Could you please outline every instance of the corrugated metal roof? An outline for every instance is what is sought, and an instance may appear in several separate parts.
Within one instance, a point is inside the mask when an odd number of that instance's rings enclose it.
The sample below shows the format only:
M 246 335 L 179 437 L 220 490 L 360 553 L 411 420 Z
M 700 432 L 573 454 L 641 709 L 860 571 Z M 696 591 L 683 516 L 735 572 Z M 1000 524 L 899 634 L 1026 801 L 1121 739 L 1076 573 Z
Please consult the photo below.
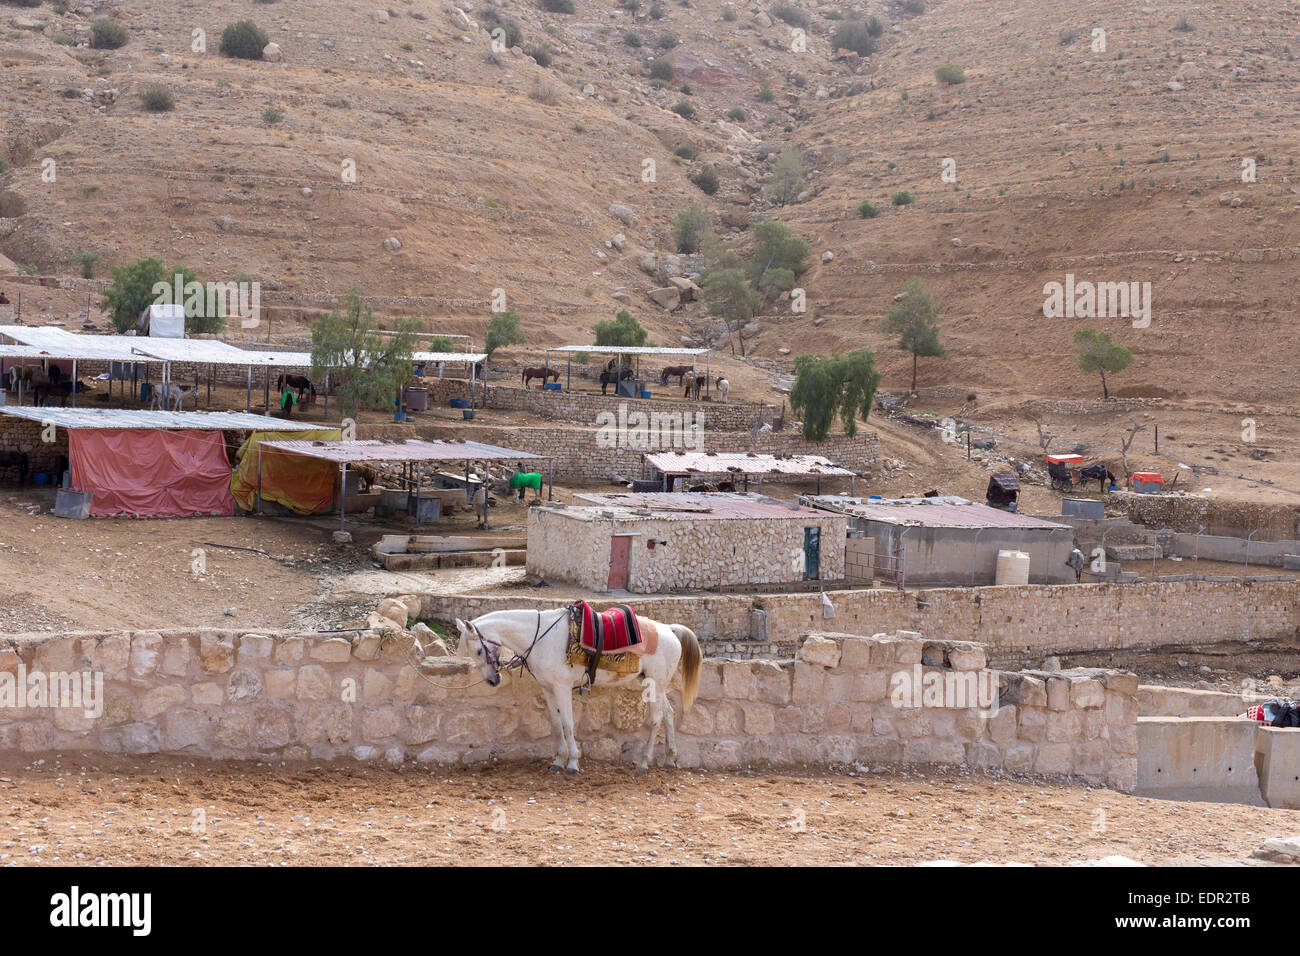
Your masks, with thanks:
M 477 363 L 487 358 L 487 353 L 456 353 L 434 352 L 413 352 L 413 361 L 427 363 Z
M 610 346 L 582 345 L 567 346 L 547 348 L 547 352 L 566 352 L 570 353 L 583 352 L 610 355 L 687 355 L 695 356 L 707 354 L 710 350 L 701 348 L 620 347 Z
M 543 460 L 549 460 L 549 456 L 542 456 L 483 443 L 467 441 L 463 442 L 408 440 L 401 442 L 385 442 L 377 440 L 343 441 L 287 441 L 263 442 L 262 447 L 339 463 L 366 462 L 427 461 Z
M 149 410 L 35 407 L 7 405 L 0 407 L 0 413 L 69 429 L 187 429 L 210 430 L 263 430 L 284 431 L 321 429 L 321 424 L 295 421 L 268 416 L 236 412 L 174 412 Z
M 824 457 L 813 455 L 793 455 L 782 457 L 767 454 L 663 452 L 645 455 L 645 460 L 666 475 L 675 475 L 692 473 L 706 475 L 738 474 L 761 475 L 777 474 L 798 475 L 854 476 L 854 472 L 834 464 Z
M 110 348 L 104 349 L 72 343 L 64 345 L 52 345 L 48 348 L 29 345 L 0 344 L 0 358 L 11 359 L 109 361 L 134 361 L 142 363 L 161 363 L 161 360 L 142 356 L 124 357 L 120 350 Z
M 648 493 L 574 494 L 573 500 L 589 506 L 566 510 L 578 511 L 577 517 L 592 519 L 600 517 L 602 511 L 614 511 L 619 520 L 652 519 L 685 520 L 721 520 L 747 518 L 795 519 L 803 520 L 825 516 L 825 512 L 761 495 L 723 492 L 675 493 Z
M 1063 529 L 1069 527 L 1037 517 L 1004 511 L 956 497 L 895 499 L 875 501 L 847 496 L 815 495 L 801 498 L 816 507 L 870 520 L 892 524 L 931 527 L 984 528 Z

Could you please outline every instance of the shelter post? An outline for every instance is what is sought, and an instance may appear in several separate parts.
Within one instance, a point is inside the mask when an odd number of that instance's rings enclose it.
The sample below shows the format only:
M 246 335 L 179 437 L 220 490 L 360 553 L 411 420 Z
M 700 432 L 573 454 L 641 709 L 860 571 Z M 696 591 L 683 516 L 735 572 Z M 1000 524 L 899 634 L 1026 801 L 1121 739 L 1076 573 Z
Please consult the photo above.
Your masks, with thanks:
M 418 529 L 420 522 L 421 498 L 422 476 L 422 472 L 418 462 L 416 465 L 416 484 L 415 507 L 415 527 Z
M 245 412 L 251 412 L 251 381 L 252 367 L 250 364 L 247 370 L 247 380 L 246 403 Z
M 261 442 L 259 441 L 257 447 L 258 458 L 257 499 L 257 515 L 262 515 L 262 453 Z
M 340 507 L 340 531 L 345 531 L 346 497 L 346 482 L 347 464 L 346 461 L 341 464 L 340 475 L 339 495 Z
M 76 397 L 77 393 L 77 375 L 78 363 L 75 357 L 72 364 L 73 368 L 72 377 L 72 386 L 71 390 L 72 394 L 72 406 L 74 409 L 77 405 Z
M 553 464 L 553 458 L 548 461 L 548 500 L 554 500 L 553 491 L 553 473 L 554 469 Z

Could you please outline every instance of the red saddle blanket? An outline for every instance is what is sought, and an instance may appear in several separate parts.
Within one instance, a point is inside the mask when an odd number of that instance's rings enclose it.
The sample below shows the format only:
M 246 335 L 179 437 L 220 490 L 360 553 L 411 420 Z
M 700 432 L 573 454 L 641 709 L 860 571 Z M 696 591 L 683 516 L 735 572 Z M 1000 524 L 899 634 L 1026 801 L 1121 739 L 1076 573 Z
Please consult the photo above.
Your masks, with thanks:
M 613 653 L 642 643 L 639 623 L 632 607 L 628 605 L 618 605 L 602 612 L 596 613 L 587 602 L 583 601 L 571 607 L 571 614 L 579 626 L 579 638 L 582 646 L 605 653 Z

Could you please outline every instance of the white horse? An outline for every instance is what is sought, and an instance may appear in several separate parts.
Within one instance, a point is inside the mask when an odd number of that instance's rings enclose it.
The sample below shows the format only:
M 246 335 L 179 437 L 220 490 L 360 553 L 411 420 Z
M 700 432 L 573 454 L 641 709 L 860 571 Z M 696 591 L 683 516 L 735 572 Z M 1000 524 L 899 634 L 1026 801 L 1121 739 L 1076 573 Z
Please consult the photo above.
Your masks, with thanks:
M 719 377 L 716 382 L 716 386 L 722 403 L 726 403 L 729 390 L 729 381 L 724 377 Z
M 542 689 L 556 739 L 556 754 L 550 770 L 577 774 L 580 752 L 574 736 L 573 689 L 585 682 L 586 668 L 567 663 L 568 608 L 545 611 L 509 610 L 490 612 L 467 623 L 457 618 L 460 654 L 474 659 L 489 686 L 499 685 L 503 649 L 522 659 Z M 666 730 L 667 755 L 664 768 L 676 767 L 675 711 L 667 691 L 680 666 L 682 677 L 682 709 L 688 711 L 697 696 L 703 655 L 696 635 L 686 626 L 664 624 L 638 615 L 644 650 L 639 673 L 621 676 L 599 671 L 599 686 L 614 688 L 639 687 L 649 704 L 650 730 L 648 743 L 636 770 L 644 774 L 652 762 L 661 726 Z
M 159 408 L 163 410 L 170 406 L 172 410 L 178 412 L 182 410 L 184 399 L 193 392 L 195 399 L 195 405 L 197 409 L 197 393 L 192 386 L 164 385 L 158 385 L 153 388 L 152 393 L 151 408 Z

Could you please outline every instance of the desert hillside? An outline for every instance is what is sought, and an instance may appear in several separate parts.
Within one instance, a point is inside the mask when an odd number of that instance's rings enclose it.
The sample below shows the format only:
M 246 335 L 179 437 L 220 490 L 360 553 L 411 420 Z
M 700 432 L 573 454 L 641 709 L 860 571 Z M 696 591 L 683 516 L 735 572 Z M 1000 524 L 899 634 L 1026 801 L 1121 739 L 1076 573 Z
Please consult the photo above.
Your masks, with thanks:
M 669 314 L 647 297 L 672 264 L 671 216 L 694 201 L 710 209 L 717 230 L 743 248 L 746 222 L 776 216 L 811 241 L 805 314 L 777 299 L 756 319 L 751 354 L 766 358 L 873 347 L 892 387 L 907 387 L 911 363 L 875 327 L 906 278 L 919 275 L 945 304 L 941 321 L 951 360 L 922 360 L 919 383 L 1007 400 L 1093 399 L 1100 385 L 1074 369 L 1068 355 L 1074 328 L 1106 327 L 1137 359 L 1113 384 L 1119 394 L 1257 405 L 1288 416 L 1300 352 L 1286 329 L 1294 306 L 1297 92 L 1291 3 L 1134 6 L 1126 3 L 928 0 L 919 14 L 893 2 L 786 4 L 807 32 L 804 50 L 770 4 L 691 0 L 573 0 L 573 13 L 550 12 L 535 0 L 394 0 L 393 7 L 328 0 L 289 2 L 75 2 L 0 6 L 0 148 L 9 169 L 0 179 L 0 254 L 43 273 L 76 274 L 79 251 L 99 251 L 100 268 L 152 253 L 191 266 L 205 278 L 257 277 L 273 302 L 326 306 L 354 284 L 390 311 L 421 315 L 434 327 L 483 335 L 495 288 L 522 315 L 531 346 L 586 339 L 592 324 L 627 304 L 665 345 L 687 340 L 709 324 L 698 301 Z M 1150 284 L 1151 324 L 1135 329 L 1127 318 L 1044 318 L 1044 286 L 1069 275 L 1080 281 Z M 224 25 L 252 17 L 281 50 L 275 62 L 234 60 L 217 52 Z M 834 56 L 830 35 L 847 17 L 878 16 L 883 27 L 874 56 Z M 797 199 L 778 206 L 767 188 L 771 159 L 789 147 L 802 152 L 806 179 Z M 129 42 L 114 51 L 86 46 L 93 21 L 107 18 L 126 26 Z M 149 112 L 139 94 L 159 83 L 175 95 L 173 111 Z M 658 58 L 673 63 L 673 80 L 655 84 L 649 69 Z M 940 83 L 936 66 L 960 63 L 965 82 Z M 692 183 L 708 167 L 720 182 L 711 196 Z M 515 46 L 494 54 L 490 30 L 500 26 Z M 864 198 L 880 208 L 874 219 L 857 213 Z M 1243 182 L 1243 160 L 1253 160 L 1256 182 Z M 43 182 L 44 160 L 53 159 L 58 178 Z M 671 110 L 686 101 L 695 109 L 690 120 Z

